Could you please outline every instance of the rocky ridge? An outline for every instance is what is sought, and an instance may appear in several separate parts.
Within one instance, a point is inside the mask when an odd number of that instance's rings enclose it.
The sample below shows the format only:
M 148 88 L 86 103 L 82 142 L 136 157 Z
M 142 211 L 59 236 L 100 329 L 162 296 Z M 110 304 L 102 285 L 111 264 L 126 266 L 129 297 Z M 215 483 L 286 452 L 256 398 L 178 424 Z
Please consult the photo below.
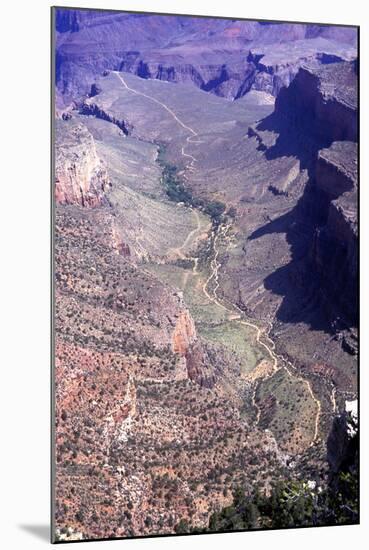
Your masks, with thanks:
M 215 384 L 223 374 L 219 357 L 205 349 L 196 332 L 193 321 L 180 295 L 141 268 L 134 265 L 129 256 L 120 254 L 111 238 L 111 207 L 90 208 L 63 204 L 57 206 L 56 239 L 56 495 L 55 516 L 60 540 L 88 539 L 149 534 L 155 532 L 171 533 L 182 518 L 205 526 L 211 511 L 230 502 L 233 484 L 248 484 L 251 477 L 262 481 L 267 476 L 268 464 L 273 463 L 275 476 L 282 475 L 283 465 L 271 434 L 260 432 L 255 438 L 246 422 L 241 419 L 237 405 L 224 395 L 221 384 Z
M 93 137 L 84 125 L 76 123 L 70 124 L 59 118 L 56 122 L 55 191 L 55 196 L 57 204 L 78 204 L 83 206 L 94 207 L 107 203 L 106 194 L 110 187 L 110 181 L 106 167 L 98 157 Z
M 357 278 L 357 117 L 356 66 L 352 63 L 339 63 L 322 68 L 302 67 L 288 88 L 283 88 L 277 97 L 274 114 L 248 129 L 248 135 L 257 139 L 259 148 L 268 159 L 281 155 L 295 155 L 301 167 L 307 170 L 308 180 L 298 208 L 315 228 L 313 239 L 307 259 L 315 274 L 312 282 L 319 290 L 322 302 L 330 313 L 332 321 L 340 326 L 357 326 L 357 296 L 355 291 Z M 277 189 L 276 194 L 286 191 Z
M 350 326 L 357 326 L 358 297 L 357 292 L 358 241 L 357 208 L 358 201 L 357 192 L 357 144 L 349 141 L 333 142 L 330 148 L 319 150 L 316 171 L 316 184 L 318 191 L 326 201 L 325 224 L 317 228 L 312 253 L 312 257 L 323 286 L 329 297 L 329 301 L 337 305 L 338 314 L 342 313 Z
M 355 52 L 356 34 L 354 29 L 330 29 L 317 25 L 313 33 L 309 25 L 261 23 L 249 21 L 210 19 L 175 16 L 158 18 L 154 16 L 140 14 L 85 12 L 81 10 L 59 10 L 56 15 L 57 43 L 57 85 L 65 100 L 80 98 L 90 92 L 96 77 L 108 69 L 130 72 L 143 78 L 150 78 L 181 83 L 186 82 L 194 84 L 204 90 L 229 99 L 240 98 L 251 89 L 263 90 L 276 96 L 281 88 L 289 84 L 303 62 L 308 61 L 317 65 L 354 58 Z M 100 47 L 93 47 L 97 41 Z

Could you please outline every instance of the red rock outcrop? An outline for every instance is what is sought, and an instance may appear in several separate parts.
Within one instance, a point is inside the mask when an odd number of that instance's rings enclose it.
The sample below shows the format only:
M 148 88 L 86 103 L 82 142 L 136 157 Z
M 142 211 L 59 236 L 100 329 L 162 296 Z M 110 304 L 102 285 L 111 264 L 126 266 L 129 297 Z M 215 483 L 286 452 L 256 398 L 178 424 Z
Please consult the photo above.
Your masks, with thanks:
M 196 331 L 193 319 L 192 318 L 187 310 L 183 310 L 180 314 L 177 320 L 174 331 L 172 344 L 174 352 L 179 354 L 185 356 L 192 342 L 196 341 Z
M 55 193 L 56 202 L 60 204 L 77 204 L 87 207 L 93 207 L 107 203 L 105 195 L 110 186 L 107 170 L 97 154 L 94 139 L 85 126 L 73 120 L 57 120 L 56 124 Z
M 196 340 L 188 349 L 186 356 L 186 365 L 188 376 L 189 378 L 198 384 L 203 387 L 212 388 L 216 382 L 216 376 L 214 371 L 211 366 L 211 363 L 207 354 L 200 342 Z

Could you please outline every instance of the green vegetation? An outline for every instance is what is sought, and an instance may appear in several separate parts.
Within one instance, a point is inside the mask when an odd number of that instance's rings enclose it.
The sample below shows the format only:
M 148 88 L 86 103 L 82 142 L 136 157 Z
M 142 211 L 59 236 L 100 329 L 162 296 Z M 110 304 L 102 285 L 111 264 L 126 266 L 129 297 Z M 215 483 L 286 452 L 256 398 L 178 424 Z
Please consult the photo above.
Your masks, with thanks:
M 261 494 L 258 489 L 247 495 L 240 487 L 233 492 L 233 504 L 211 515 L 208 527 L 204 529 L 189 528 L 187 532 L 206 532 L 257 529 L 268 529 L 315 526 L 354 524 L 359 522 L 358 502 L 359 498 L 358 471 L 358 441 L 357 422 L 351 416 L 347 416 L 342 422 L 342 418 L 338 420 L 347 438 L 347 444 L 339 465 L 339 472 L 331 463 L 328 481 L 324 486 L 318 486 L 315 481 L 290 480 L 275 483 L 269 495 Z M 185 523 L 181 523 L 181 533 Z
M 341 473 L 339 477 L 341 490 L 337 493 L 330 488 L 320 491 L 313 490 L 308 483 L 299 481 L 293 482 L 280 482 L 274 486 L 270 496 L 264 496 L 257 492 L 250 496 L 245 496 L 240 488 L 235 491 L 232 505 L 225 507 L 219 512 L 212 514 L 209 521 L 209 526 L 201 531 L 210 532 L 261 529 L 275 529 L 299 527 L 353 524 L 358 522 L 357 483 L 352 474 L 345 474 Z M 200 532 L 200 529 L 187 529 L 187 532 Z M 176 532 L 184 532 L 184 524 L 180 524 L 181 530 Z
M 172 262 L 172 265 L 176 266 L 183 269 L 190 269 L 192 270 L 194 266 L 194 260 L 192 259 L 182 258 L 178 258 Z
M 241 491 L 235 492 L 233 504 L 212 515 L 209 522 L 208 531 L 221 531 L 264 528 L 283 528 L 347 524 L 352 524 L 358 522 L 358 488 L 357 479 L 353 474 L 340 472 L 338 479 L 340 488 L 338 492 L 330 487 L 324 490 L 317 490 L 310 484 L 302 481 L 280 482 L 274 486 L 270 496 L 263 496 L 256 492 L 250 497 L 243 496 Z
M 177 173 L 177 169 L 175 166 L 161 162 L 162 172 L 162 182 L 165 188 L 166 193 L 171 200 L 175 202 L 182 202 L 188 205 L 193 205 L 193 198 L 191 192 L 187 191 L 178 177 Z
M 256 401 L 263 411 L 260 424 L 261 428 L 268 428 L 273 432 L 282 448 L 291 452 L 297 452 L 305 447 L 307 443 L 312 440 L 314 433 L 314 426 L 312 419 L 316 413 L 316 405 L 309 391 L 307 384 L 301 382 L 300 378 L 293 376 L 289 376 L 286 370 L 281 369 L 272 376 L 264 380 L 259 384 L 256 395 Z
M 213 222 L 220 223 L 221 217 L 224 212 L 226 208 L 225 204 L 219 201 L 212 201 L 206 204 L 200 199 L 197 200 L 201 200 L 204 211 L 206 213 L 210 216 L 213 221 Z
M 177 172 L 177 167 L 164 161 L 165 148 L 163 145 L 159 145 L 158 162 L 162 170 L 162 176 L 161 181 L 170 200 L 177 202 L 182 202 L 189 206 L 200 209 L 211 218 L 214 225 L 219 225 L 219 224 L 226 209 L 226 204 L 216 200 L 212 201 L 207 201 L 199 197 L 195 197 L 189 189 L 186 189 Z
M 183 519 L 181 519 L 179 523 L 175 526 L 175 531 L 177 534 L 181 534 L 186 533 L 189 531 L 189 525 L 187 521 Z
M 261 360 L 265 358 L 265 350 L 256 343 L 253 343 L 253 339 L 254 330 L 236 321 L 215 322 L 214 319 L 210 319 L 210 322 L 205 322 L 199 326 L 199 334 L 204 337 L 207 341 L 222 345 L 227 349 L 236 354 L 240 363 L 241 373 L 246 374 L 252 371 Z

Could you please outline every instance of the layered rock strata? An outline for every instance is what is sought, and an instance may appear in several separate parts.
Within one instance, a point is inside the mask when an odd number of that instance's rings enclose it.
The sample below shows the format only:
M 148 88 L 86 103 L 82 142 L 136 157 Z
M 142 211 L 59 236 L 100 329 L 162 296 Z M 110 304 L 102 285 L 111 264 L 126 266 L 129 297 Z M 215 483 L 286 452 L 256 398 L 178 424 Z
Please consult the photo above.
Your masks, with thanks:
M 87 207 L 94 207 L 107 203 L 106 194 L 110 186 L 109 176 L 106 167 L 99 158 L 97 154 L 94 139 L 85 126 L 79 123 L 68 124 L 63 120 L 56 120 L 55 196 L 57 204 L 76 204 Z

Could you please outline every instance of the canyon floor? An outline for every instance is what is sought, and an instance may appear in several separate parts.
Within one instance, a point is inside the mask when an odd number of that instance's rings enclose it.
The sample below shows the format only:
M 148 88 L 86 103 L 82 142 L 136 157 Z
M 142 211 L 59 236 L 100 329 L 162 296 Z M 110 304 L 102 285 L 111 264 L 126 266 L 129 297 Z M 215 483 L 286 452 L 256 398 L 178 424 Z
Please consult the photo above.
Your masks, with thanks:
M 275 98 L 266 91 L 255 89 L 233 102 L 186 83 L 175 83 L 108 69 L 98 76 L 93 93 L 59 112 L 56 122 L 56 209 L 55 213 L 56 355 L 56 488 L 55 525 L 60 540 L 87 539 L 175 533 L 181 520 L 196 528 L 207 527 L 211 514 L 232 503 L 234 490 L 269 492 L 274 482 L 287 479 L 312 480 L 324 485 L 327 475 L 326 446 L 334 418 L 345 410 L 345 402 L 357 399 L 357 329 L 349 316 L 336 311 L 331 298 L 311 269 L 326 262 L 309 193 L 316 158 L 284 144 L 286 128 L 274 124 Z M 324 230 L 330 240 L 334 228 L 343 243 L 351 243 L 357 208 L 346 188 L 345 199 L 336 206 L 337 221 Z M 339 169 L 332 137 L 327 144 L 323 162 L 353 181 L 348 161 Z M 306 78 L 317 78 L 313 68 Z M 291 129 L 290 143 L 297 143 Z M 323 208 L 329 208 L 324 194 Z

